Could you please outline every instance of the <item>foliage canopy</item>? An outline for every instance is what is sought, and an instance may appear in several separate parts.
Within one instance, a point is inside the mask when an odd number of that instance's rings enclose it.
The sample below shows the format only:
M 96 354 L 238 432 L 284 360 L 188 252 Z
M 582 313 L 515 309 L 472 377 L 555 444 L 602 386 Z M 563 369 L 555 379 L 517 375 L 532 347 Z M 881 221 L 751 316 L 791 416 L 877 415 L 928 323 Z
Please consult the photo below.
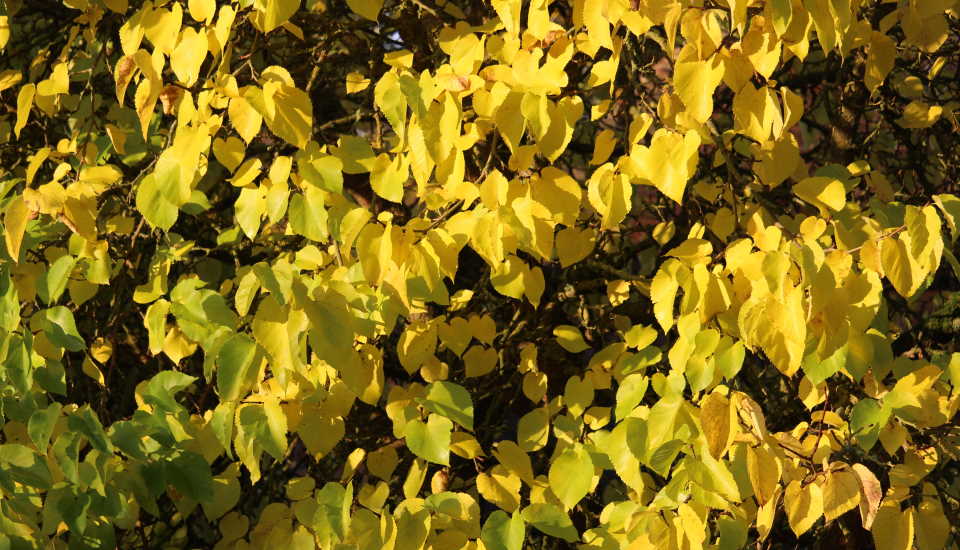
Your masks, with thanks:
M 959 199 L 960 3 L 956 0 L 509 0 L 0 0 L 0 513 L 0 548 L 441 549 L 817 547 L 939 550 L 960 541 L 960 328 Z

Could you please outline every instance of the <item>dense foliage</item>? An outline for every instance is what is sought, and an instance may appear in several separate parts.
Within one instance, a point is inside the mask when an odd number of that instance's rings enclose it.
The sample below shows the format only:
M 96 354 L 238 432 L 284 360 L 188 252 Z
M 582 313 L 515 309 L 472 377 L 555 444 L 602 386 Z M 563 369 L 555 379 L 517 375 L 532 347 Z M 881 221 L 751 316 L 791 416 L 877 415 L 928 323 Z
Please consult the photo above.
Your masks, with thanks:
M 0 0 L 0 532 L 0 548 L 434 549 L 858 548 L 940 550 L 960 542 L 960 271 L 955 244 L 960 232 L 958 119 L 960 102 L 960 1 L 948 0 L 55 0 Z

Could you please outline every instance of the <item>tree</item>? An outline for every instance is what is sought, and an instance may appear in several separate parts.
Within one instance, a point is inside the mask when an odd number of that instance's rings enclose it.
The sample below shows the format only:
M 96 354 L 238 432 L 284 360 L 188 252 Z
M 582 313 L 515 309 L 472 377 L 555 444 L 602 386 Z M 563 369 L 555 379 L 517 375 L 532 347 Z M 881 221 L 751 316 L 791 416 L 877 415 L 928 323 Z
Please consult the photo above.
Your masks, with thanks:
M 960 521 L 960 391 L 958 226 L 960 2 L 874 0 L 346 0 L 0 0 L 0 398 L 0 548 L 219 548 L 419 549 L 836 547 L 933 550 L 957 546 Z

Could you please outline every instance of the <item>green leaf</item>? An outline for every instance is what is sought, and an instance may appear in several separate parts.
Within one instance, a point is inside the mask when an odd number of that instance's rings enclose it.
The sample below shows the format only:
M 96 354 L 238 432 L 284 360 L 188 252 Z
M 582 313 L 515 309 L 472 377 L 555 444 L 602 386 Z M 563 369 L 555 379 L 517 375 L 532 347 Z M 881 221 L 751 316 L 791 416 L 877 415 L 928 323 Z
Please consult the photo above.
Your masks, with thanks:
M 40 388 L 49 392 L 65 396 L 67 395 L 66 378 L 66 373 L 63 364 L 59 361 L 47 358 L 45 364 L 36 368 L 33 372 L 33 379 Z
M 874 399 L 862 399 L 855 404 L 850 414 L 850 431 L 862 448 L 868 451 L 874 446 L 879 438 L 880 431 L 887 423 L 892 412 L 890 408 L 884 406 L 878 401 Z
M 525 523 L 518 509 L 509 517 L 504 511 L 498 509 L 491 513 L 484 524 L 481 531 L 481 539 L 488 550 L 521 550 L 525 536 Z
M 847 344 L 838 349 L 830 356 L 821 360 L 817 352 L 814 352 L 806 356 L 802 364 L 802 369 L 807 377 L 815 387 L 845 367 L 847 361 L 848 351 Z
M 430 414 L 426 423 L 416 419 L 407 422 L 404 435 L 408 448 L 416 455 L 428 461 L 444 465 L 449 465 L 449 452 L 453 423 L 447 418 L 438 414 Z
M 56 303 L 65 290 L 71 273 L 76 263 L 76 258 L 66 253 L 50 265 L 46 272 L 41 276 L 37 282 L 37 293 L 41 300 L 46 304 Z
M 446 417 L 469 430 L 473 430 L 474 411 L 471 397 L 468 391 L 460 385 L 445 381 L 431 383 L 427 388 L 426 397 L 417 401 L 428 410 Z
M 162 371 L 150 379 L 143 394 L 144 401 L 156 407 L 159 411 L 175 413 L 183 408 L 175 401 L 175 395 L 198 379 L 180 372 L 172 371 Z
M 650 454 L 649 459 L 644 463 L 651 469 L 662 477 L 667 478 L 671 467 L 678 454 L 685 444 L 682 440 L 673 439 L 667 442 L 654 449 Z
M 567 542 L 574 542 L 580 539 L 579 533 L 566 513 L 553 503 L 534 503 L 522 510 L 522 516 L 525 521 L 540 531 L 550 536 L 562 539 Z
M 20 303 L 18 297 L 17 290 L 10 275 L 9 264 L 5 262 L 0 268 L 0 330 L 4 330 L 8 332 L 13 332 L 18 327 L 20 320 Z
M 594 473 L 594 466 L 590 455 L 581 444 L 575 443 L 556 458 L 551 465 L 548 474 L 548 480 L 551 489 L 568 510 L 572 508 L 591 490 Z
M 146 434 L 146 430 L 141 424 L 131 421 L 117 421 L 110 425 L 109 434 L 111 442 L 122 452 L 135 459 L 147 461 L 149 451 L 147 442 L 153 440 L 145 438 Z
M 53 402 L 47 408 L 35 410 L 28 421 L 27 430 L 28 434 L 41 453 L 45 454 L 49 441 L 61 412 L 62 406 L 57 402 Z
M 30 357 L 30 351 L 22 338 L 17 335 L 13 335 L 6 343 L 7 346 L 6 357 L 2 364 L 5 372 L 5 376 L 8 382 L 13 384 L 13 387 L 22 394 L 27 394 L 30 390 L 32 383 L 32 365 Z
M 284 292 L 274 270 L 265 262 L 257 262 L 252 269 L 263 287 L 272 294 L 274 299 L 281 305 L 285 305 L 287 296 Z
M 719 530 L 719 543 L 718 550 L 738 550 L 742 548 L 746 545 L 749 528 L 748 524 L 740 518 L 724 515 L 717 518 L 717 523 Z
M 274 400 L 267 400 L 262 404 L 245 405 L 240 409 L 239 422 L 246 433 L 252 434 L 256 442 L 269 454 L 276 460 L 282 460 L 286 452 L 287 444 L 287 437 L 286 418 L 278 403 Z
M 53 344 L 74 352 L 80 351 L 86 348 L 86 344 L 78 332 L 72 311 L 63 306 L 56 306 L 46 310 L 45 314 L 46 320 L 44 327 L 44 332 L 47 337 Z
M 71 492 L 62 494 L 61 498 L 57 501 L 56 506 L 60 516 L 71 532 L 80 535 L 86 533 L 87 523 L 87 512 L 91 502 L 90 494 L 86 492 L 79 494 L 75 493 L 76 488 L 71 488 Z
M 375 162 L 375 154 L 370 144 L 367 140 L 357 136 L 343 135 L 340 139 L 339 146 L 333 149 L 333 155 L 341 161 L 343 173 L 350 174 L 358 174 L 370 172 Z
M 112 452 L 112 446 L 107 437 L 102 425 L 96 415 L 89 406 L 84 406 L 74 413 L 68 416 L 68 428 L 72 431 L 77 432 L 87 438 L 93 448 L 101 452 L 106 453 Z
M 228 457 L 233 458 L 232 447 L 232 441 L 236 404 L 235 402 L 227 401 L 221 401 L 214 410 L 210 423 L 211 428 L 215 436 L 225 450 Z
M 218 353 L 216 383 L 222 401 L 234 401 L 240 399 L 251 387 L 257 374 L 256 370 L 259 365 L 257 344 L 248 336 L 244 334 L 237 334 L 225 342 Z
M 348 484 L 346 488 L 336 482 L 328 482 L 316 494 L 316 501 L 317 505 L 310 525 L 323 541 L 335 540 L 340 542 L 346 538 L 350 524 L 350 510 L 353 500 L 353 491 L 352 484 Z
M 213 497 L 213 479 L 209 464 L 201 455 L 187 451 L 183 451 L 172 460 L 166 463 L 166 478 L 179 492 L 192 499 L 199 502 L 210 502 Z

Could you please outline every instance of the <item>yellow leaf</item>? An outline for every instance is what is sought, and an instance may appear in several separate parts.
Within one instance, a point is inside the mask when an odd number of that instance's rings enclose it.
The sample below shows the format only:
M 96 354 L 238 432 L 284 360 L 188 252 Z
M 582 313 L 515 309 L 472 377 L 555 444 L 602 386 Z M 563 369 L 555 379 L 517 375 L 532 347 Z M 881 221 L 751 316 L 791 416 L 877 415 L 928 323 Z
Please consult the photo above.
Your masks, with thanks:
M 708 241 L 703 239 L 691 238 L 686 240 L 665 254 L 683 261 L 695 263 L 697 259 L 709 256 L 713 251 L 713 245 Z
M 296 12 L 300 8 L 301 0 L 256 0 L 254 6 L 258 13 L 260 25 L 262 32 L 268 33 L 279 27 L 289 20 Z
M 104 376 L 98 367 L 89 357 L 85 357 L 81 367 L 82 372 L 96 382 L 102 387 L 105 386 L 105 380 Z
M 158 53 L 171 54 L 181 29 L 183 14 L 182 6 L 178 3 L 173 3 L 172 9 L 156 8 L 150 10 L 143 15 L 143 25 L 145 36 L 151 42 Z
M 521 479 L 531 485 L 535 483 L 535 478 L 530 458 L 524 450 L 515 442 L 508 440 L 504 440 L 495 444 L 495 449 L 492 453 L 502 465 Z
M 207 42 L 206 35 L 198 32 L 191 27 L 187 27 L 183 32 L 179 41 L 170 58 L 170 64 L 179 81 L 188 86 L 192 86 L 198 79 L 201 66 L 207 54 Z
M 37 96 L 52 96 L 60 94 L 68 93 L 69 89 L 69 75 L 66 63 L 59 63 L 54 66 L 49 78 L 40 82 L 37 86 Z
M 499 362 L 499 357 L 496 349 L 492 348 L 487 348 L 481 345 L 474 345 L 464 354 L 463 359 L 465 367 L 465 376 L 469 378 L 483 376 L 493 371 L 497 366 Z
M 435 323 L 411 323 L 400 337 L 397 350 L 401 364 L 407 372 L 412 374 L 418 370 L 428 358 L 435 353 L 437 342 L 437 329 Z
M 515 299 L 521 299 L 524 293 L 526 272 L 530 269 L 521 259 L 514 255 L 510 255 L 505 260 L 494 266 L 490 278 L 491 283 L 496 291 L 505 296 L 511 297 Z
M 573 227 L 567 227 L 558 232 L 555 239 L 555 243 L 558 257 L 563 268 L 576 263 L 588 257 L 594 248 L 596 240 L 596 232 L 591 229 L 580 229 Z
M 515 35 L 519 32 L 521 20 L 521 0 L 490 0 L 493 7 L 504 26 L 508 34 Z
M 482 472 L 476 476 L 477 490 L 483 498 L 508 512 L 512 512 L 518 508 L 520 503 L 521 478 L 501 465 L 496 465 L 488 472 Z
M 379 13 L 383 6 L 384 0 L 347 0 L 347 4 L 351 10 L 365 18 L 373 21 L 377 21 Z
M 237 137 L 231 136 L 226 139 L 218 138 L 213 142 L 213 150 L 216 160 L 231 172 L 234 172 L 243 161 L 246 150 L 244 143 Z
M 22 79 L 22 75 L 18 70 L 10 70 L 0 71 L 0 92 L 10 88 L 19 83 Z
M 532 371 L 525 374 L 522 383 L 522 390 L 525 396 L 533 402 L 538 403 L 542 400 L 546 393 L 548 380 L 546 374 Z
M 839 211 L 843 209 L 846 203 L 845 190 L 843 183 L 835 178 L 827 177 L 810 177 L 803 180 L 793 186 L 793 193 L 803 200 L 816 206 L 821 210 L 821 215 L 826 216 L 830 210 Z
M 809 483 L 805 485 L 799 480 L 794 480 L 787 486 L 784 496 L 784 502 L 790 526 L 793 531 L 798 537 L 809 530 L 813 525 L 823 514 L 823 497 L 820 486 L 815 483 Z
M 585 341 L 579 329 L 570 325 L 561 325 L 554 328 L 553 334 L 557 340 L 558 344 L 570 353 L 579 353 L 591 347 Z
M 879 508 L 871 530 L 877 550 L 909 550 L 913 545 L 915 530 L 913 508 L 901 509 L 900 502 L 893 500 L 885 500 Z
M 772 453 L 764 447 L 757 447 L 747 446 L 747 466 L 750 482 L 753 487 L 755 496 L 759 504 L 763 505 L 773 498 L 779 483 L 781 472 L 780 463 Z
M 370 83 L 370 79 L 366 78 L 360 73 L 354 71 L 347 74 L 346 79 L 346 92 L 349 94 L 357 93 L 366 89 Z
M 897 120 L 897 124 L 906 129 L 921 129 L 930 127 L 938 121 L 943 112 L 943 108 L 938 105 L 931 105 L 919 100 L 914 100 L 905 107 L 901 118 Z
M 261 114 L 254 109 L 244 97 L 236 97 L 231 99 L 228 108 L 229 119 L 234 128 L 243 140 L 249 144 L 256 136 L 259 132 L 261 127 L 263 118 Z
M 884 274 L 899 294 L 904 297 L 911 297 L 919 289 L 925 275 L 918 262 L 910 253 L 912 241 L 909 232 L 903 231 L 898 236 L 885 238 L 880 242 L 881 252 L 881 263 Z
M 554 167 L 545 167 L 538 176 L 531 179 L 530 191 L 533 199 L 544 206 L 550 213 L 555 222 L 570 227 L 574 227 L 580 211 L 582 196 L 582 191 L 578 182 L 566 173 Z
M 370 174 L 370 186 L 377 195 L 390 202 L 399 203 L 403 200 L 404 186 L 409 177 L 409 164 L 406 160 L 404 155 L 397 155 L 393 157 L 385 153 L 381 153 L 376 159 Z
M 413 59 L 413 53 L 407 49 L 399 49 L 401 50 L 392 51 L 385 53 L 383 59 L 386 64 L 395 68 L 406 68 L 408 69 L 412 67 Z
M 15 263 L 19 263 L 20 250 L 27 223 L 31 215 L 30 209 L 23 199 L 21 195 L 16 195 L 11 199 L 6 208 L 4 215 L 4 238 L 8 253 Z
M 698 151 L 701 142 L 699 134 L 692 130 L 683 135 L 661 128 L 655 132 L 649 147 L 639 146 L 634 147 L 627 164 L 628 174 L 639 183 L 654 186 L 679 205 L 682 201 L 683 195 L 687 182 L 695 173 L 699 156 Z
M 212 20 L 216 10 L 216 0 L 188 0 L 188 10 L 192 18 L 197 21 L 203 23 L 208 23 Z
M 259 109 L 267 126 L 272 132 L 292 145 L 302 148 L 306 146 L 312 134 L 313 126 L 313 118 L 312 103 L 307 93 L 293 86 L 281 83 L 277 88 L 272 98 L 276 106 L 275 111 L 271 114 L 269 108 Z
M 928 484 L 924 484 L 931 489 L 924 492 L 933 496 L 924 496 L 914 511 L 914 520 L 916 527 L 916 547 L 920 550 L 942 550 L 945 546 L 951 531 L 951 525 L 945 514 L 936 489 Z
M 832 521 L 857 506 L 860 502 L 860 482 L 855 474 L 846 470 L 840 470 L 827 473 L 823 488 L 823 501 L 824 515 L 827 521 Z
M 586 376 L 582 378 L 576 375 L 570 377 L 566 383 L 563 399 L 569 413 L 575 418 L 581 416 L 584 412 L 592 403 L 594 399 L 594 386 L 590 377 Z
M 10 30 L 9 17 L 6 15 L 2 15 L 0 18 L 0 51 L 4 50 L 10 38 L 11 33 Z
M 803 307 L 803 288 L 787 283 L 782 297 L 774 294 L 753 293 L 743 305 L 739 314 L 739 324 L 744 343 L 751 347 L 759 346 L 778 370 L 790 377 L 800 368 L 806 341 L 806 313 Z
M 481 446 L 474 437 L 466 432 L 459 431 L 452 433 L 450 449 L 453 453 L 468 460 L 484 456 Z
M 615 172 L 613 166 L 609 163 L 598 168 L 588 182 L 588 199 L 591 205 L 601 216 L 600 230 L 610 230 L 617 229 L 632 207 L 632 195 L 633 189 L 625 175 Z
M 20 88 L 17 100 L 17 110 L 16 123 L 14 127 L 14 132 L 18 139 L 21 131 L 26 125 L 29 117 L 37 87 L 33 84 L 26 84 Z
M 96 339 L 90 347 L 90 355 L 97 361 L 102 364 L 107 362 L 112 355 L 113 351 L 112 345 L 102 337 Z
M 735 434 L 734 430 L 736 419 L 736 413 L 728 398 L 715 390 L 705 397 L 700 406 L 700 421 L 703 432 L 706 438 L 711 456 L 719 460 L 725 453 L 732 441 Z
M 873 473 L 865 466 L 861 464 L 853 464 L 850 469 L 857 477 L 859 483 L 861 495 L 859 505 L 862 521 L 863 529 L 870 530 L 874 521 L 879 508 L 882 497 L 882 489 L 879 481 Z
M 600 165 L 607 161 L 616 146 L 617 141 L 615 133 L 612 130 L 604 129 L 597 134 L 595 138 L 593 155 L 590 164 L 595 166 Z
M 665 261 L 652 280 L 650 288 L 650 298 L 654 305 L 654 315 L 664 332 L 670 330 L 674 323 L 674 305 L 679 285 L 679 275 L 682 269 L 689 273 L 688 269 L 677 260 L 672 258 Z
M 892 39 L 884 33 L 874 31 L 871 33 L 864 78 L 864 82 L 867 88 L 871 93 L 879 87 L 893 68 L 896 55 L 896 45 Z
M 538 255 L 541 259 L 548 260 L 552 258 L 554 247 L 554 222 L 547 208 L 532 198 L 526 197 L 519 197 L 511 205 L 519 225 L 513 225 L 522 245 Z
M 152 119 L 157 101 L 159 100 L 162 89 L 162 83 L 158 80 L 148 78 L 141 81 L 137 88 L 135 95 L 135 106 L 141 126 L 141 134 L 145 140 L 148 133 L 150 120 Z
M 551 162 L 557 159 L 565 150 L 572 138 L 575 125 L 582 115 L 584 108 L 582 100 L 578 95 L 571 97 L 565 97 L 555 104 L 548 102 L 548 108 L 550 123 L 547 132 L 541 139 L 537 140 L 537 146 L 542 154 Z
M 170 359 L 173 363 L 178 364 L 183 358 L 188 357 L 194 353 L 197 348 L 197 344 L 190 342 L 177 326 L 170 328 L 163 343 L 163 351 Z
M 527 299 L 535 308 L 539 307 L 541 298 L 545 289 L 545 282 L 543 272 L 539 265 L 525 271 L 524 276 L 524 294 Z
M 366 460 L 367 469 L 373 475 L 385 481 L 390 481 L 395 469 L 399 463 L 399 459 L 398 454 L 395 448 L 390 446 L 385 446 L 368 454 Z
M 520 106 L 522 115 L 526 120 L 527 126 L 530 130 L 533 137 L 538 141 L 542 139 L 546 134 L 549 128 L 551 121 L 549 111 L 549 101 L 545 95 L 528 92 L 523 95 Z
M 686 107 L 686 113 L 694 120 L 699 123 L 704 123 L 713 113 L 713 94 L 723 77 L 724 67 L 719 57 L 714 57 L 710 60 L 679 61 L 675 67 L 673 81 L 677 93 Z

